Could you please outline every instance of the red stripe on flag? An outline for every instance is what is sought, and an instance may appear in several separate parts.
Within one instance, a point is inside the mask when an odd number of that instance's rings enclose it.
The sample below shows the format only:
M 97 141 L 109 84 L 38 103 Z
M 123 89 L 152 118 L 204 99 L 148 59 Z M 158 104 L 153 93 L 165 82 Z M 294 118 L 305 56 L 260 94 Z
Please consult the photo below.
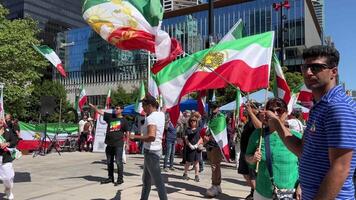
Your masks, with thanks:
M 162 60 L 157 61 L 151 69 L 152 73 L 156 74 L 157 73 L 167 65 L 175 59 L 177 59 L 175 58 L 183 53 L 182 47 L 176 39 L 171 39 L 171 46 L 170 55 L 166 58 Z
M 226 145 L 221 149 L 224 156 L 226 160 L 226 161 L 230 161 L 229 146 L 230 145 Z
M 291 98 L 291 94 L 290 89 L 285 79 L 280 78 L 282 77 L 276 76 L 277 83 L 277 87 L 281 89 L 285 92 L 283 97 L 278 97 L 281 98 L 286 102 L 284 103 L 288 104 Z
M 67 76 L 67 75 L 64 69 L 62 64 L 58 64 L 56 67 L 56 68 L 61 75 L 66 78 Z
M 155 53 L 155 37 L 154 35 L 147 32 L 135 29 L 131 27 L 126 27 L 118 29 L 117 29 L 111 33 L 112 34 L 108 37 L 108 41 L 112 44 L 121 49 L 129 50 L 144 49 L 149 51 L 153 53 Z

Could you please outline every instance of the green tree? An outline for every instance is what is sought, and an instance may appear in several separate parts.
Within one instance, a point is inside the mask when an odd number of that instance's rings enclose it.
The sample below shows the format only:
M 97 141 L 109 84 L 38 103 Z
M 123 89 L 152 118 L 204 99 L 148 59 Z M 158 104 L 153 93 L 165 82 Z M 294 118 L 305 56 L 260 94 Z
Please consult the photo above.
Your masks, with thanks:
M 67 97 L 65 89 L 63 85 L 58 82 L 49 80 L 46 80 L 41 83 L 35 84 L 35 88 L 31 95 L 30 99 L 28 99 L 28 103 L 26 109 L 27 113 L 25 120 L 27 121 L 31 119 L 38 119 L 41 107 L 41 97 L 46 96 L 53 96 L 55 99 L 55 104 L 54 113 L 47 118 L 48 122 L 58 122 L 60 117 L 62 122 L 75 122 L 76 115 L 76 111 L 74 110 L 72 105 L 67 101 Z
M 286 72 L 285 75 L 285 77 L 289 86 L 291 90 L 293 90 L 301 84 L 304 82 L 302 81 L 304 81 L 302 76 L 301 73 L 297 72 Z
M 35 21 L 31 19 L 23 19 L 9 20 L 5 18 L 9 11 L 0 4 L 0 82 L 5 83 L 4 94 L 4 107 L 6 112 L 12 113 L 20 119 L 24 119 L 28 113 L 33 111 L 27 111 L 28 104 L 35 86 L 33 85 L 41 78 L 42 74 L 40 72 L 49 64 L 33 49 L 31 44 L 40 44 L 36 36 L 40 32 Z
M 121 105 L 125 105 L 130 104 L 134 102 L 134 99 L 132 99 L 132 95 L 125 90 L 122 86 L 118 86 L 118 88 L 117 89 L 112 91 L 112 105 L 117 105 L 117 104 Z

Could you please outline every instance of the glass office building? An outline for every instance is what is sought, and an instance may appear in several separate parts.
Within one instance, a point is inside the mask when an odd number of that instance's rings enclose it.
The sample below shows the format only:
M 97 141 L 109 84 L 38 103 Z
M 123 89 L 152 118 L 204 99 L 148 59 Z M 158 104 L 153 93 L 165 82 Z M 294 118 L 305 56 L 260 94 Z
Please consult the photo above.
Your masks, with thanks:
M 40 34 L 40 38 L 43 39 L 43 43 L 53 48 L 57 47 L 56 46 L 56 39 L 57 33 L 74 28 L 84 27 L 86 24 L 82 17 L 81 10 L 82 4 L 80 0 L 14 0 L 0 0 L 0 2 L 4 7 L 8 8 L 10 12 L 8 16 L 9 19 L 15 19 L 29 17 L 38 21 L 39 27 L 42 31 Z
M 275 47 L 278 52 L 281 45 L 280 18 L 280 12 L 275 11 L 272 6 L 273 3 L 278 3 L 281 1 L 271 0 L 248 1 L 237 0 L 233 1 L 219 1 L 214 4 L 214 21 L 213 38 L 214 42 L 218 42 L 230 29 L 239 19 L 242 19 L 244 26 L 244 36 L 252 35 L 269 31 L 275 31 Z M 285 29 L 284 36 L 284 41 L 286 49 L 286 59 L 285 64 L 292 70 L 298 69 L 302 61 L 300 57 L 302 50 L 306 47 L 318 44 L 321 44 L 321 30 L 316 18 L 312 2 L 307 0 L 290 0 L 290 9 L 282 10 L 287 19 L 283 20 Z M 181 43 L 185 52 L 192 53 L 206 48 L 209 35 L 208 30 L 208 15 L 207 4 L 166 13 L 166 18 L 163 22 L 163 29 L 167 31 L 170 35 L 177 38 Z

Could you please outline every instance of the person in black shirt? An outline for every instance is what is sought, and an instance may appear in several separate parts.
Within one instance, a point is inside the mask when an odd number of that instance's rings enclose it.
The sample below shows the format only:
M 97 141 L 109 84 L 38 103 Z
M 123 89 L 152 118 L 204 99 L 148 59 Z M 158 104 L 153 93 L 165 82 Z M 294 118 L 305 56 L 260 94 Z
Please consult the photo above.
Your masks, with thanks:
M 245 106 L 246 109 L 248 114 L 248 121 L 245 125 L 241 134 L 240 149 L 240 155 L 238 169 L 238 173 L 243 175 L 247 183 L 251 188 L 250 194 L 244 199 L 249 200 L 253 199 L 253 195 L 255 187 L 255 179 L 256 175 L 254 170 L 249 168 L 247 163 L 245 159 L 245 155 L 250 136 L 252 135 L 253 131 L 257 128 L 261 128 L 262 124 L 257 117 L 259 112 L 257 103 L 247 102 Z
M 115 186 L 119 185 L 123 183 L 123 159 L 122 161 L 124 143 L 125 133 L 128 137 L 129 131 L 129 126 L 127 120 L 122 116 L 122 112 L 124 107 L 119 105 L 115 107 L 114 113 L 107 113 L 101 110 L 98 110 L 96 106 L 89 104 L 95 111 L 104 116 L 104 121 L 106 121 L 108 125 L 107 128 L 105 140 L 105 144 L 107 145 L 105 150 L 107 159 L 108 177 L 100 183 L 104 184 L 112 182 Z M 116 162 L 118 170 L 118 175 L 117 182 L 114 182 L 114 157 Z

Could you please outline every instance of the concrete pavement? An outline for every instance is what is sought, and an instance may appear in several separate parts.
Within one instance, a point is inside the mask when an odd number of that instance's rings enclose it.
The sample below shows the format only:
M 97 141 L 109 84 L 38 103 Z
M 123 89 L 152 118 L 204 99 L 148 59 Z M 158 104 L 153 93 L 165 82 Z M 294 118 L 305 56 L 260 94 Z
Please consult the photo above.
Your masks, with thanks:
M 127 156 L 127 164 L 124 165 L 124 183 L 119 186 L 108 184 L 101 185 L 100 181 L 107 177 L 107 174 L 104 153 L 75 152 L 67 153 L 63 153 L 60 157 L 55 151 L 45 156 L 38 156 L 34 158 L 30 155 L 26 155 L 19 159 L 14 161 L 15 174 L 15 182 L 14 191 L 15 199 L 24 200 L 102 200 L 110 199 L 122 200 L 135 200 L 140 198 L 141 189 L 142 185 L 141 180 L 143 159 L 143 155 L 133 154 Z M 211 169 L 207 164 L 201 175 L 198 183 L 193 180 L 186 181 L 181 178 L 183 173 L 183 166 L 179 165 L 181 158 L 175 159 L 175 171 L 162 172 L 166 185 L 168 195 L 168 199 L 177 200 L 190 199 L 188 200 L 204 199 L 205 190 L 210 186 Z M 223 193 L 214 199 L 239 199 L 246 196 L 249 192 L 249 188 L 245 184 L 242 177 L 236 173 L 235 164 L 224 163 L 222 169 L 222 187 Z M 150 200 L 160 199 L 153 185 L 150 195 Z M 190 170 L 189 177 L 194 178 L 194 172 Z M 2 190 L 0 190 L 0 198 L 4 197 Z

